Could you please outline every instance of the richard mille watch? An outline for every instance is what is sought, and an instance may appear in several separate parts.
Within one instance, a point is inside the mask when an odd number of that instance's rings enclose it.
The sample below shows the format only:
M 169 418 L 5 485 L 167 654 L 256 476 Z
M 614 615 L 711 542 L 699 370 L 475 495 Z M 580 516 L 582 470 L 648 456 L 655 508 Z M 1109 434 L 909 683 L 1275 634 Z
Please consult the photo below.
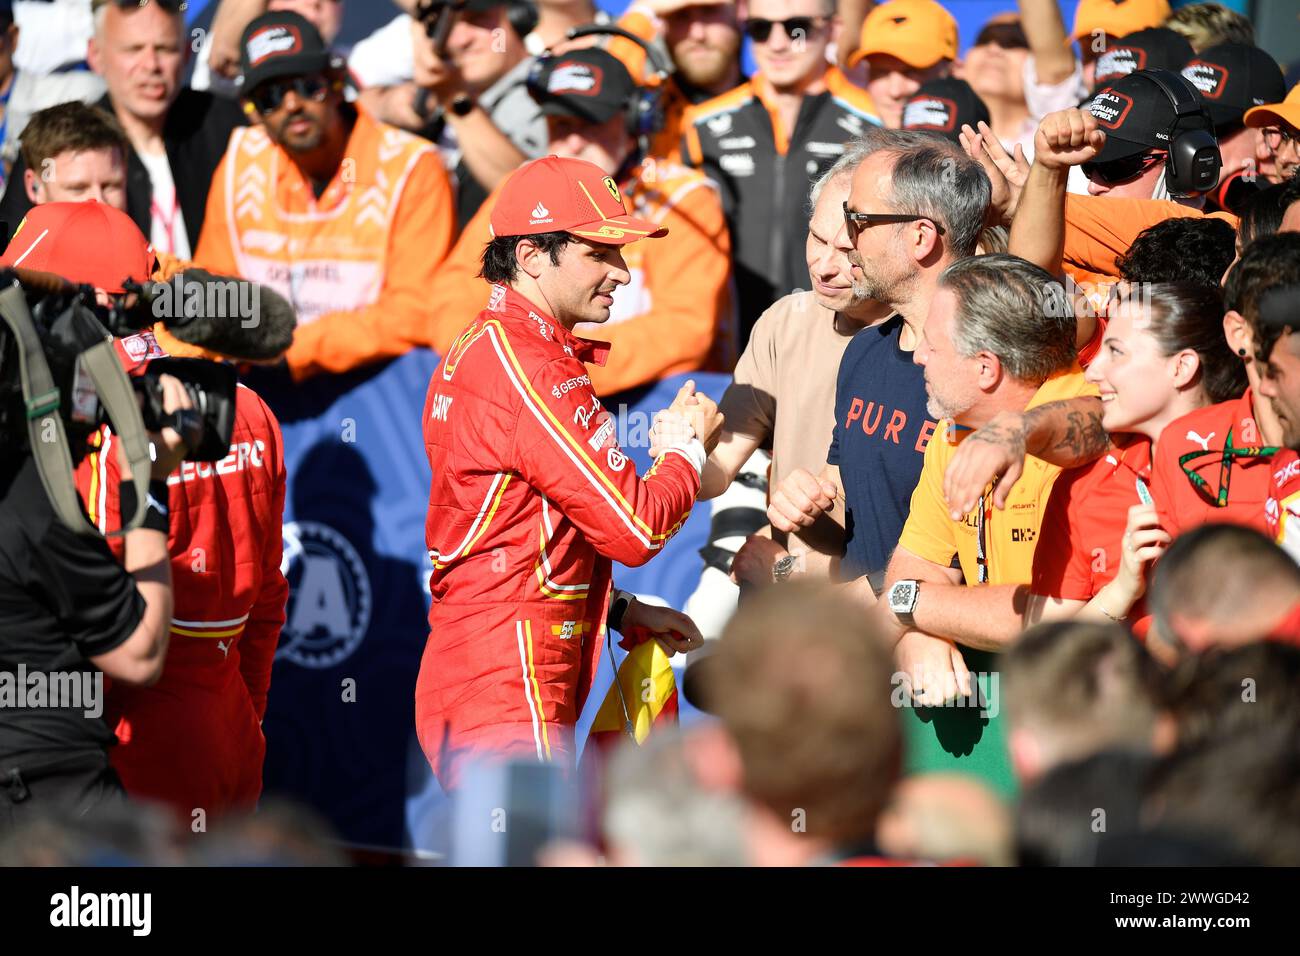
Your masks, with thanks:
M 772 570 L 773 580 L 779 583 L 788 580 L 793 574 L 797 565 L 797 556 L 788 554 L 775 561 Z
M 900 580 L 892 585 L 888 594 L 888 607 L 901 623 L 909 627 L 914 625 L 913 613 L 919 596 L 919 580 Z

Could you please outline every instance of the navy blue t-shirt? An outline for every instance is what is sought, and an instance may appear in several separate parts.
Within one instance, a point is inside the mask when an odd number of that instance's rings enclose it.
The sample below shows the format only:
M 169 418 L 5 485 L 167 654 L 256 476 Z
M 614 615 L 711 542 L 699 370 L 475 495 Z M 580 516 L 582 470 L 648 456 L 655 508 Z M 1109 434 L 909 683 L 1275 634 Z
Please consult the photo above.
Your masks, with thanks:
M 896 316 L 881 324 L 860 331 L 847 346 L 838 373 L 835 404 L 835 424 L 827 462 L 838 466 L 846 498 L 846 550 L 841 572 L 846 580 L 884 570 L 901 535 L 909 511 L 911 496 L 921 473 L 924 450 L 938 424 L 928 416 L 923 369 L 913 363 L 913 354 L 898 347 L 903 320 Z

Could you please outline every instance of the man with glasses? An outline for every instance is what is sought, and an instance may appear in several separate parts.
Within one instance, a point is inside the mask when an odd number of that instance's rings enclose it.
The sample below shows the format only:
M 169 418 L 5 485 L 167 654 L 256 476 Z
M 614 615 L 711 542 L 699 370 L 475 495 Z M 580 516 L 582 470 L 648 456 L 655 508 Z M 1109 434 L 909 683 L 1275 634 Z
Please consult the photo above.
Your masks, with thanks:
M 1300 83 L 1292 88 L 1283 101 L 1256 106 L 1246 112 L 1243 119 L 1245 126 L 1261 130 L 1265 149 L 1264 158 L 1260 165 L 1260 171 L 1271 183 L 1294 179 L 1300 169 Z
M 296 380 L 323 372 L 342 372 L 404 353 L 424 340 L 428 290 L 453 238 L 454 208 L 450 183 L 435 147 L 418 137 L 377 121 L 344 100 L 343 62 L 328 51 L 317 29 L 297 13 L 279 12 L 260 16 L 246 27 L 241 46 L 241 87 L 246 111 L 261 118 L 261 125 L 234 134 L 213 182 L 206 222 L 196 258 L 203 266 L 270 286 L 291 301 L 300 322 L 285 360 Z
M 848 344 L 839 367 L 834 406 L 834 425 L 825 467 L 817 475 L 799 468 L 789 473 L 772 492 L 768 514 L 774 530 L 789 534 L 810 529 L 822 514 L 844 506 L 845 550 L 839 573 L 847 582 L 864 578 L 878 590 L 883 586 L 884 572 L 907 515 L 908 501 L 921 470 L 922 456 L 937 424 L 927 413 L 923 375 L 912 359 L 939 275 L 948 264 L 973 254 L 989 203 L 990 184 L 982 168 L 956 146 L 927 133 L 878 129 L 867 134 L 875 149 L 855 170 L 836 244 L 846 246 L 854 295 L 881 303 L 896 313 L 884 322 L 862 330 Z M 920 206 L 900 208 L 901 196 L 921 198 Z
M 1166 178 L 1169 132 L 1174 123 L 1174 106 L 1168 97 L 1140 71 L 1127 75 L 1099 92 L 1086 108 L 1061 110 L 1045 117 L 1036 133 L 1034 158 L 1021 193 L 1009 240 L 1009 251 L 1054 272 L 1067 272 L 1085 291 L 1095 287 L 1098 297 L 1119 275 L 1116 263 L 1143 230 L 1170 217 L 1203 217 L 1203 194 L 1173 194 Z M 1068 176 L 1079 166 L 1088 177 L 1090 196 L 1067 194 Z M 1085 343 L 1092 339 L 1097 324 L 1081 314 L 1079 334 Z M 1208 215 L 1227 218 L 1235 229 L 1235 217 L 1214 211 Z M 1209 114 L 1202 114 L 1206 127 L 1213 125 Z
M 747 83 L 689 110 L 684 120 L 683 161 L 702 170 L 721 186 L 732 237 L 740 311 L 740 347 L 747 345 L 749 332 L 759 315 L 779 297 L 811 285 L 804 253 L 807 189 L 844 151 L 844 142 L 878 121 L 870 97 L 825 60 L 836 20 L 833 0 L 751 0 L 743 30 L 751 38 L 758 71 Z
M 94 0 L 94 33 L 88 48 L 88 65 L 105 79 L 109 94 L 98 104 L 114 115 L 126 133 L 131 147 L 127 160 L 127 212 L 157 250 L 188 260 L 202 230 L 209 185 L 232 130 L 244 122 L 237 107 L 230 101 L 183 87 L 181 79 L 189 49 L 182 0 Z M 13 224 L 19 222 L 31 206 L 23 185 L 25 164 L 19 159 L 0 207 L 0 218 Z
M 1169 134 L 1176 122 L 1175 108 L 1171 98 L 1138 70 L 1119 78 L 1099 90 L 1087 107 L 1105 134 L 1105 141 L 1095 156 L 1082 162 L 1082 168 L 1089 181 L 1089 194 L 1112 196 L 1117 198 L 1168 199 L 1200 207 L 1201 197 L 1178 194 L 1169 187 L 1167 169 Z

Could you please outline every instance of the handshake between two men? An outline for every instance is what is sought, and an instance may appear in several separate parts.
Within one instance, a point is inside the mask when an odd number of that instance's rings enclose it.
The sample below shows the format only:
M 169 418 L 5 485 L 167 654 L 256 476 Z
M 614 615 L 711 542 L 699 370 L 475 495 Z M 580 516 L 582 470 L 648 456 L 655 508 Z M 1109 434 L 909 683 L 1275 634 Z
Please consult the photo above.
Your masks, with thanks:
M 720 440 L 724 424 L 724 417 L 717 404 L 706 395 L 696 391 L 694 380 L 687 380 L 681 387 L 669 408 L 657 411 L 650 435 L 651 443 L 649 451 L 652 459 L 656 459 L 667 448 L 688 443 L 693 436 L 701 441 L 707 454 L 711 454 Z

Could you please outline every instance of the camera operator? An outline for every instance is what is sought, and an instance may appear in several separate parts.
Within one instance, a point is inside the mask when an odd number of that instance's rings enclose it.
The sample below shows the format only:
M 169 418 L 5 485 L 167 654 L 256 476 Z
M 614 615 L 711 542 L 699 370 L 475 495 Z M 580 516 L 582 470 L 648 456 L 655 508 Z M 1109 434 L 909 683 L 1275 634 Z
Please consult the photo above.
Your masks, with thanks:
M 286 479 L 280 430 L 274 415 L 254 391 L 240 385 L 233 396 L 233 423 L 227 447 L 224 435 L 216 455 L 228 452 L 220 461 L 186 460 L 168 476 L 160 498 L 174 514 L 169 543 L 175 600 L 170 623 L 172 638 L 165 672 L 154 687 L 112 686 L 105 709 L 118 739 L 111 761 L 129 796 L 166 804 L 187 827 L 201 808 L 209 820 L 234 810 L 253 811 L 261 792 L 266 742 L 262 732 L 275 649 L 284 620 L 288 586 L 280 568 Z M 121 291 L 121 277 L 148 284 L 155 258 L 144 236 L 125 213 L 94 202 L 46 204 L 33 209 L 0 263 L 23 259 L 23 264 L 101 289 Z M 76 473 L 89 520 L 106 534 L 121 527 L 115 450 L 122 442 L 107 427 L 91 439 L 91 450 Z M 182 329 L 196 345 L 217 349 L 256 344 L 267 334 L 263 327 L 275 321 L 264 308 L 254 328 L 215 317 L 190 317 Z M 131 375 L 145 373 L 148 363 L 171 352 L 148 331 L 117 340 L 119 358 Z M 117 539 L 110 539 L 110 549 L 121 558 Z M 155 298 L 151 310 L 156 317 L 163 303 Z M 202 459 L 204 449 L 195 448 L 189 459 Z
M 0 836 L 40 814 L 83 816 L 122 798 L 122 786 L 107 757 L 113 733 L 103 716 L 102 679 L 93 679 L 95 668 L 122 684 L 148 685 L 160 678 L 167 649 L 173 602 L 167 544 L 169 524 L 165 478 L 183 459 L 187 448 L 180 434 L 170 427 L 150 436 L 153 446 L 149 505 L 144 525 L 124 535 L 125 562 L 119 565 L 103 538 L 75 533 L 61 522 L 46 494 L 30 449 L 8 446 L 0 457 Z M 75 675 L 78 685 L 98 684 L 97 689 L 73 707 L 45 694 L 28 693 L 36 680 L 56 687 L 55 673 Z M 162 376 L 166 414 L 193 407 L 183 387 L 175 378 Z M 129 479 L 129 465 L 122 459 L 123 480 Z M 16 694 L 3 693 L 5 683 Z

